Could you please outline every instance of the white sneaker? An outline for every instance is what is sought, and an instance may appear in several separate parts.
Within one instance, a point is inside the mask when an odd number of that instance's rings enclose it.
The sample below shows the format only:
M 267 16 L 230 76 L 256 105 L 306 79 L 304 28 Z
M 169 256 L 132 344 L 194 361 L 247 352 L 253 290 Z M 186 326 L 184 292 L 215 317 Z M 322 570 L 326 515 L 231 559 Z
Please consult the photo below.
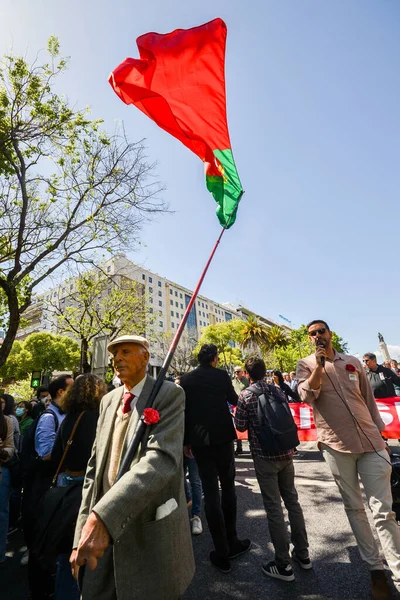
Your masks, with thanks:
M 26 550 L 23 555 L 21 559 L 20 564 L 22 566 L 26 566 L 28 564 L 29 558 L 29 550 Z
M 191 520 L 191 529 L 192 535 L 198 535 L 202 534 L 203 530 L 201 520 L 199 516 L 194 516 Z

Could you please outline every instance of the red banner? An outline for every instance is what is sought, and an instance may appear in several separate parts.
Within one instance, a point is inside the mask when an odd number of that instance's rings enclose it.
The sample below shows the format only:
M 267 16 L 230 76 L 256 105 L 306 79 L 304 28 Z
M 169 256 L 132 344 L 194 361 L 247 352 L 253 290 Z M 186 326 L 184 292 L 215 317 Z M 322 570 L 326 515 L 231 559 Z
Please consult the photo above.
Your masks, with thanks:
M 377 405 L 382 419 L 386 426 L 385 430 L 381 433 L 388 439 L 400 439 L 400 397 L 393 397 L 377 400 Z M 312 407 L 304 403 L 289 403 L 295 421 L 298 428 L 298 434 L 300 441 L 314 441 L 317 439 Z M 237 432 L 239 439 L 247 439 L 247 432 L 242 433 Z

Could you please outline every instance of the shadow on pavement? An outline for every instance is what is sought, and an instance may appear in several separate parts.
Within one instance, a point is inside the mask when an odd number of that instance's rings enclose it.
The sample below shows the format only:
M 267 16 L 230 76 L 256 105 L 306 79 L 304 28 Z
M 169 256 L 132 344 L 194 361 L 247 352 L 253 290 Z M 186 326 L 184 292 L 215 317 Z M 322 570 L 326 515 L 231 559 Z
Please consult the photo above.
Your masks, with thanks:
M 237 459 L 236 485 L 238 500 L 238 535 L 243 538 L 248 537 L 254 542 L 251 551 L 232 562 L 232 572 L 225 575 L 214 569 L 209 562 L 208 555 L 213 548 L 204 517 L 204 534 L 193 539 L 197 569 L 192 583 L 184 596 L 184 600 L 245 600 L 263 598 L 278 600 L 368 600 L 370 596 L 370 579 L 368 570 L 360 558 L 353 535 L 350 529 L 340 496 L 330 473 L 319 452 L 299 450 L 303 457 L 295 461 L 296 485 L 305 516 L 310 546 L 310 556 L 313 562 L 313 570 L 303 571 L 297 564 L 293 566 L 296 578 L 294 582 L 284 582 L 269 578 L 263 574 L 260 566 L 274 558 L 261 496 L 250 455 L 243 455 Z

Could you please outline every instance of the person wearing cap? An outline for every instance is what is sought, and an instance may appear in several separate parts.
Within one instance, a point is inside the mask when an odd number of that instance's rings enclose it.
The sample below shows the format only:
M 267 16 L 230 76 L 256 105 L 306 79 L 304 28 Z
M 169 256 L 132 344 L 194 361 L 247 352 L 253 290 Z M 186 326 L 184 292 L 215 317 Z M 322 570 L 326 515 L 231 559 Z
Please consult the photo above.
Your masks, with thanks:
M 239 396 L 241 392 L 249 386 L 249 380 L 245 375 L 243 369 L 239 366 L 234 366 L 234 376 L 232 382 L 235 392 Z M 242 441 L 243 440 L 237 439 L 236 444 L 235 455 L 237 456 L 243 452 Z
M 74 548 L 70 560 L 74 576 L 78 577 L 79 567 L 87 565 L 81 585 L 82 600 L 129 600 L 133 597 L 138 599 L 179 600 L 194 575 L 194 561 L 183 481 L 182 453 L 184 429 L 184 391 L 172 382 L 164 381 L 153 405 L 160 419 L 148 427 L 148 433 L 131 464 L 130 470 L 116 482 L 119 466 L 148 400 L 155 380 L 146 373 L 150 355 L 148 340 L 139 336 L 122 336 L 109 343 L 108 350 L 113 355 L 115 372 L 123 385 L 104 396 L 101 403 L 96 436 L 85 477 L 82 502 L 75 531 Z

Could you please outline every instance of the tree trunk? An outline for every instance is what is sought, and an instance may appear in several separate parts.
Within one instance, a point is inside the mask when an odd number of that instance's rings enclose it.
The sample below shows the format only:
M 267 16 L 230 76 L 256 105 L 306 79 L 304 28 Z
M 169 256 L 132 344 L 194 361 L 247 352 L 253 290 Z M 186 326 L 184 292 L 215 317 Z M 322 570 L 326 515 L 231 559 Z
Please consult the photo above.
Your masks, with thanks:
M 80 373 L 90 373 L 91 371 L 91 366 L 88 360 L 88 340 L 84 338 L 81 341 L 80 365 Z
M 20 312 L 17 293 L 15 289 L 12 285 L 2 286 L 7 297 L 9 316 L 9 325 L 3 343 L 0 348 L 0 366 L 4 365 L 12 348 L 20 323 Z

